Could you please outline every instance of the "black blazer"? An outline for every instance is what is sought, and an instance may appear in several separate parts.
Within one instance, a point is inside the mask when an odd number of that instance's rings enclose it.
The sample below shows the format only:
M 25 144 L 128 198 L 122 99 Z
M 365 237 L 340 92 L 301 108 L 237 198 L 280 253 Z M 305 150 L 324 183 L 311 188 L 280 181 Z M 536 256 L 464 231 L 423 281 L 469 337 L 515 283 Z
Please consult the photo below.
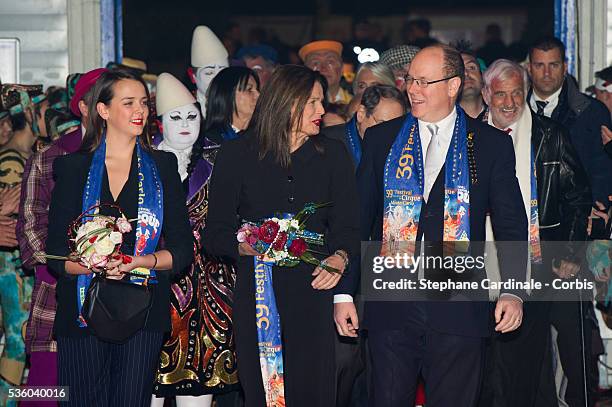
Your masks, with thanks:
M 176 157 L 171 153 L 153 150 L 152 155 L 158 170 L 162 183 L 164 199 L 164 218 L 162 227 L 163 247 L 172 253 L 173 263 L 172 272 L 162 271 L 157 273 L 159 282 L 155 287 L 154 301 L 145 328 L 147 330 L 164 332 L 170 329 L 169 301 L 171 275 L 187 267 L 193 261 L 193 237 L 189 223 L 185 201 L 185 196 L 178 173 Z M 82 213 L 82 197 L 93 154 L 75 153 L 57 158 L 53 164 L 54 178 L 56 183 L 52 195 L 49 213 L 48 239 L 46 245 L 47 254 L 68 255 L 69 251 L 66 232 L 69 224 Z M 81 336 L 90 334 L 87 328 L 79 328 L 76 321 L 77 315 L 76 286 L 77 276 L 66 274 L 64 261 L 48 260 L 48 265 L 53 273 L 58 276 L 57 291 L 57 310 L 54 328 L 55 334 L 59 336 Z M 136 154 L 134 150 L 130 173 L 128 179 L 116 201 L 129 218 L 137 218 L 138 180 Z M 101 202 L 110 203 L 113 199 L 109 189 L 106 171 L 104 171 L 101 190 Z M 125 237 L 122 250 L 126 254 L 132 255 L 135 239 L 135 229 Z
M 481 242 L 485 240 L 485 215 L 490 211 L 497 241 L 527 241 L 527 219 L 515 171 L 515 154 L 510 136 L 482 122 L 466 117 L 467 132 L 474 132 L 474 156 L 478 181 L 470 186 L 470 214 L 471 242 Z M 389 151 L 399 132 L 406 116 L 369 128 L 365 135 L 362 159 L 357 174 L 361 206 L 361 240 L 382 241 L 382 230 L 384 195 L 384 169 Z M 431 327 L 442 332 L 474 336 L 487 336 L 489 304 L 469 302 L 453 303 L 427 303 Z M 410 303 L 383 303 L 371 302 L 366 304 L 365 321 L 369 328 L 401 328 Z M 518 255 L 500 250 L 502 280 L 513 278 L 524 281 L 527 261 L 526 253 Z M 347 278 L 355 278 L 360 273 L 352 269 Z M 525 293 L 516 291 L 502 291 L 525 297 Z
M 326 234 L 326 247 L 313 249 L 323 252 L 332 253 L 338 249 L 346 250 L 350 256 L 358 256 L 359 249 L 358 208 L 355 178 L 348 154 L 340 143 L 320 135 L 311 138 L 292 154 L 290 168 L 284 170 L 269 154 L 261 160 L 258 159 L 258 151 L 254 134 L 247 133 L 236 140 L 228 141 L 223 144 L 217 156 L 211 180 L 209 207 L 206 227 L 203 236 L 203 245 L 208 254 L 223 258 L 229 262 L 237 264 L 239 275 L 244 269 L 252 274 L 253 261 L 251 257 L 239 256 L 236 232 L 240 225 L 240 220 L 256 221 L 271 216 L 276 212 L 297 213 L 308 202 L 318 203 L 331 202 L 331 206 L 318 209 L 308 220 L 306 226 L 309 231 Z M 314 266 L 301 263 L 292 272 L 311 273 Z M 338 284 L 338 290 L 348 280 L 345 275 Z

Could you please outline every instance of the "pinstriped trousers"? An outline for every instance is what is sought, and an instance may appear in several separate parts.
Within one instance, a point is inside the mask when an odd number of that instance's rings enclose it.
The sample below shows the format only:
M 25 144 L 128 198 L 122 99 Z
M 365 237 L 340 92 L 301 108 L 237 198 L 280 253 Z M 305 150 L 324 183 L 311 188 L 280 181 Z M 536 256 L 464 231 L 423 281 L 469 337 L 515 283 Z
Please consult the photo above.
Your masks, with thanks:
M 98 340 L 95 336 L 79 337 L 58 337 L 58 381 L 60 386 L 68 386 L 69 401 L 59 404 L 63 406 L 114 407 L 124 407 L 150 406 L 153 385 L 163 338 L 163 332 L 140 331 L 124 344 L 112 344 Z

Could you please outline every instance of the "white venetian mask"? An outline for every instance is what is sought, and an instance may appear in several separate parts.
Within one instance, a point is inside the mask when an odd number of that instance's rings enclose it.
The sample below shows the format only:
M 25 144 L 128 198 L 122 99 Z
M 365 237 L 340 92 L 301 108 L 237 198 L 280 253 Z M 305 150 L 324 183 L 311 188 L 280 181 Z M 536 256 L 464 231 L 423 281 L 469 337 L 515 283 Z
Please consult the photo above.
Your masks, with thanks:
M 192 147 L 199 135 L 200 129 L 201 114 L 194 104 L 190 104 L 172 109 L 162 115 L 163 131 L 163 136 L 165 144 L 171 148 L 177 150 L 184 150 Z
M 222 70 L 227 67 L 228 67 L 228 63 L 221 63 L 198 68 L 196 72 L 196 83 L 199 93 L 205 95 L 210 84 L 214 77 Z

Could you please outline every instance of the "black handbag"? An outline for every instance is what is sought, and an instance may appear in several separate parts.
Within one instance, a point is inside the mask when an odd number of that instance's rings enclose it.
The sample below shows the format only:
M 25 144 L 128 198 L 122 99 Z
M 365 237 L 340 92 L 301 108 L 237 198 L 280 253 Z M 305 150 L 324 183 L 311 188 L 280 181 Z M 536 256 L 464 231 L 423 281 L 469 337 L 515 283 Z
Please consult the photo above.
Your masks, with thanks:
M 124 343 L 145 326 L 152 303 L 153 289 L 147 284 L 133 284 L 126 281 L 109 279 L 97 276 L 92 279 L 83 305 L 82 314 L 91 332 L 100 340 L 118 344 Z

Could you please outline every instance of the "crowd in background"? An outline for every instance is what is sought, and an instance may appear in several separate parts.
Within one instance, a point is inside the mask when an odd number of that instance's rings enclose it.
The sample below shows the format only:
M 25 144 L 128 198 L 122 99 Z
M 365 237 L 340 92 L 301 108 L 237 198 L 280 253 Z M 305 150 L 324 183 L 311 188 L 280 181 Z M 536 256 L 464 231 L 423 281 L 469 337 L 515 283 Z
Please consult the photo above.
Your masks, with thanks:
M 201 156 L 208 160 L 212 146 L 240 137 L 248 129 L 258 101 L 278 67 L 288 63 L 302 65 L 323 75 L 325 92 L 321 134 L 344 143 L 358 178 L 364 142 L 378 125 L 406 116 L 417 91 L 424 99 L 436 80 L 409 75 L 411 63 L 420 50 L 437 44 L 428 21 L 420 18 L 406 25 L 404 44 L 388 48 L 366 20 L 355 24 L 354 41 L 345 44 L 329 39 L 318 40 L 293 49 L 267 37 L 264 30 L 250 32 L 252 45 L 242 46 L 229 29 L 219 40 L 206 26 L 195 29 L 189 74 L 192 83 L 171 85 L 174 92 L 192 94 L 195 113 L 175 112 L 180 104 L 171 105 L 172 96 L 161 95 L 161 77 L 146 72 L 146 63 L 128 58 L 99 70 L 68 75 L 65 87 L 43 87 L 35 84 L 2 84 L 0 90 L 0 303 L 4 344 L 0 367 L 0 392 L 7 406 L 6 388 L 16 385 L 57 385 L 57 344 L 52 329 L 55 317 L 55 287 L 58 276 L 45 268 L 47 213 L 53 187 L 52 164 L 55 158 L 78 150 L 93 105 L 91 90 L 103 71 L 125 70 L 144 81 L 150 93 L 148 131 L 156 148 L 176 154 L 181 182 L 190 179 Z M 579 89 L 575 78 L 567 72 L 564 44 L 550 36 L 529 44 L 503 44 L 499 25 L 486 26 L 486 43 L 477 50 L 459 39 L 451 45 L 462 55 L 464 76 L 457 102 L 466 115 L 512 135 L 517 153 L 517 173 L 521 167 L 516 137 L 527 133 L 538 152 L 537 199 L 540 203 L 540 240 L 588 241 L 583 255 L 575 253 L 553 264 L 552 271 L 561 279 L 586 278 L 597 281 L 599 298 L 540 307 L 525 305 L 524 331 L 504 339 L 497 336 L 488 343 L 487 358 L 498 362 L 486 366 L 479 406 L 493 406 L 497 397 L 513 405 L 553 405 L 562 399 L 570 406 L 594 405 L 599 397 L 598 358 L 604 351 L 595 312 L 601 312 L 606 323 L 612 328 L 612 310 L 608 285 L 610 274 L 610 208 L 612 196 L 612 66 L 598 71 L 587 94 Z M 165 338 L 154 393 L 160 398 L 176 396 L 196 397 L 215 394 L 217 405 L 241 405 L 235 356 L 208 355 L 210 364 L 177 380 L 166 367 L 179 365 L 173 352 L 203 358 L 206 346 L 221 340 L 204 325 L 194 328 L 202 338 L 200 353 L 185 350 L 194 345 L 180 335 L 180 321 L 172 319 L 172 333 Z M 336 371 L 336 406 L 367 406 L 368 366 L 364 341 L 338 336 L 335 347 Z M 179 290 L 189 282 L 215 294 L 215 305 L 232 308 L 233 269 L 225 264 L 210 262 L 204 257 L 196 261 L 199 274 L 222 278 L 220 285 L 177 277 L 173 293 L 180 299 Z M 189 214 L 196 240 L 206 221 L 192 214 L 206 210 L 207 193 L 189 201 Z M 193 139 L 187 148 L 170 137 L 181 119 Z M 378 58 L 354 53 L 355 45 L 382 51 Z M 189 127 L 196 116 L 202 118 L 201 130 Z M 541 378 L 528 373 L 535 362 L 541 370 Z M 230 326 L 223 333 L 231 337 L 231 312 L 225 313 Z M 171 302 L 174 316 L 185 310 Z M 192 388 L 194 382 L 201 383 L 197 390 L 185 390 L 185 382 Z M 521 399 L 516 399 L 508 390 L 524 392 Z M 334 297 L 336 304 L 346 300 L 342 292 Z M 520 378 L 511 377 L 518 371 L 526 373 Z M 417 403 L 427 403 L 419 393 Z M 188 306 L 203 312 L 196 303 Z M 224 362 L 232 367 L 219 368 Z

